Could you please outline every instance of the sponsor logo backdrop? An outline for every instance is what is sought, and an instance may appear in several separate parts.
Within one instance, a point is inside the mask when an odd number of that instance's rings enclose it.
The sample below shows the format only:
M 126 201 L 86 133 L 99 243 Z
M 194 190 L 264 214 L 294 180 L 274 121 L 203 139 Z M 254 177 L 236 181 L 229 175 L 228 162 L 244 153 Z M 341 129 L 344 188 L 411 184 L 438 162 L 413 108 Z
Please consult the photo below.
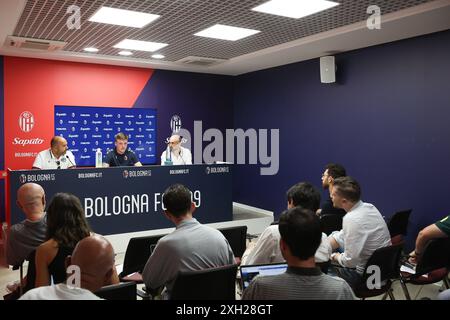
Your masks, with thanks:
M 93 106 L 124 107 L 131 108 L 153 73 L 151 69 L 128 68 L 91 64 L 76 63 L 12 57 L 4 57 L 5 100 L 5 167 L 13 169 L 27 169 L 31 167 L 37 153 L 49 147 L 51 138 L 54 134 L 54 105 Z

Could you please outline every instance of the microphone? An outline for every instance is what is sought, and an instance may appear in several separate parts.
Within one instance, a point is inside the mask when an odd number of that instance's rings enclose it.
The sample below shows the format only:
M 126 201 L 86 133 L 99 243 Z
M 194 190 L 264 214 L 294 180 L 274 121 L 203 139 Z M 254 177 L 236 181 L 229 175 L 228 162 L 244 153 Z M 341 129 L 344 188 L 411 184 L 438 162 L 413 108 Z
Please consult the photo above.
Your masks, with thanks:
M 69 161 L 72 165 L 73 166 L 75 167 L 75 164 L 71 161 L 70 157 L 66 154 L 66 156 L 65 156 Z

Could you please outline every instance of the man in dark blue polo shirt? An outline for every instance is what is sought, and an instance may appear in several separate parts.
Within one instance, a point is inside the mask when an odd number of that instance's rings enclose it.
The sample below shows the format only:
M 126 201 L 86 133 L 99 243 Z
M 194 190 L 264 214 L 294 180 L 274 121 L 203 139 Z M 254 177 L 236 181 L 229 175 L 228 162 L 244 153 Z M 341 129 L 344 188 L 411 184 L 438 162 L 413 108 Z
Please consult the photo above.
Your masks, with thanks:
M 105 162 L 103 164 L 104 167 L 127 166 L 143 166 L 139 160 L 134 152 L 128 149 L 128 136 L 121 132 L 115 135 L 115 148 L 109 152 L 106 156 Z

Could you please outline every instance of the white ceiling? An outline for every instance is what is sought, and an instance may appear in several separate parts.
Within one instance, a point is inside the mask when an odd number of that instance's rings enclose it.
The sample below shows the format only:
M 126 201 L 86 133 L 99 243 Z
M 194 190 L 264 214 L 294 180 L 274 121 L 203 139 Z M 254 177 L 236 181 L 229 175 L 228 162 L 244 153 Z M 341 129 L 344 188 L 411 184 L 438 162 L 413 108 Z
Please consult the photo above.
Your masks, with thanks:
M 298 20 L 259 13 L 249 10 L 267 0 L 58 0 L 0 0 L 0 55 L 6 55 L 118 65 L 231 75 L 236 75 L 318 57 L 450 29 L 450 0 L 407 0 L 403 1 L 389 0 L 368 1 L 338 0 L 339 6 Z M 142 29 L 138 29 L 93 23 L 86 20 L 102 5 L 158 14 L 162 17 Z M 152 60 L 149 53 L 136 53 L 133 58 L 118 56 L 112 45 L 128 37 L 135 39 L 170 43 L 162 52 L 166 57 L 164 61 Z M 240 41 L 232 42 L 196 37 L 192 34 L 216 23 L 221 23 L 261 30 L 259 34 Z M 52 52 L 33 51 L 7 46 L 5 39 L 10 35 L 31 38 L 64 41 L 68 43 L 63 50 Z M 376 2 L 383 12 L 381 30 L 368 30 L 366 20 L 369 16 L 366 12 L 367 6 Z M 72 4 L 79 5 L 82 13 L 82 26 L 80 30 L 68 30 L 65 24 L 67 18 L 66 9 Z M 189 56 L 198 56 L 224 60 L 210 67 L 190 65 L 179 62 Z M 93 45 L 101 50 L 96 54 L 89 54 L 82 51 L 84 47 Z

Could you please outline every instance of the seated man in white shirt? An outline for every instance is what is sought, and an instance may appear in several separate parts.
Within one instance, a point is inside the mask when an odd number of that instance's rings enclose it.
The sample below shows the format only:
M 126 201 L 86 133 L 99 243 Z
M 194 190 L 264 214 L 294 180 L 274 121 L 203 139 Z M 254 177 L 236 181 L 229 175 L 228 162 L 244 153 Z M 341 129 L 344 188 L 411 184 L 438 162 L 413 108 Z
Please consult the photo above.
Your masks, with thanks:
M 67 143 L 66 139 L 60 136 L 54 136 L 51 140 L 51 147 L 38 153 L 38 154 L 33 164 L 33 169 L 41 169 L 45 170 L 50 169 L 63 169 L 72 168 L 76 167 L 75 160 L 74 156 L 70 150 L 68 150 Z
M 67 283 L 61 283 L 56 285 L 40 287 L 30 290 L 21 297 L 20 300 L 100 300 L 100 298 L 93 293 L 99 290 L 103 286 L 109 284 L 114 271 L 115 254 L 112 246 L 106 238 L 98 235 L 94 235 L 85 238 L 78 242 L 73 252 L 71 257 L 68 258 L 67 265 L 77 266 L 80 272 L 78 280 L 79 284 L 76 283 L 76 275 L 68 275 Z
M 180 135 L 172 135 L 169 140 L 168 145 L 168 149 L 163 152 L 161 156 L 161 165 L 188 165 L 192 164 L 192 155 L 190 150 L 181 146 L 182 138 Z
M 279 232 L 278 225 L 271 225 L 264 230 L 253 249 L 249 249 L 249 252 L 244 253 L 241 263 L 243 265 L 264 264 L 285 262 L 285 260 L 281 252 L 279 244 L 281 236 Z M 290 188 L 287 193 L 287 205 L 288 209 L 299 206 L 305 209 L 308 209 L 316 212 L 320 206 L 320 193 L 314 186 L 307 182 L 303 182 L 295 185 Z M 315 257 L 316 264 L 317 263 L 325 262 L 329 260 L 331 252 L 331 247 L 328 239 L 326 235 L 322 233 L 322 240 L 316 252 Z
M 365 266 L 372 253 L 377 249 L 391 245 L 391 240 L 387 225 L 382 216 L 375 206 L 369 203 L 365 203 L 360 200 L 361 192 L 360 187 L 358 182 L 349 176 L 335 179 L 331 194 L 332 202 L 335 207 L 344 209 L 347 213 L 344 217 L 341 231 L 332 233 L 329 237 L 333 250 L 340 248 L 344 252 L 332 254 L 332 259 L 333 263 L 337 263 L 339 267 L 334 268 L 336 273 L 349 283 L 350 287 L 355 287 L 360 283 Z

